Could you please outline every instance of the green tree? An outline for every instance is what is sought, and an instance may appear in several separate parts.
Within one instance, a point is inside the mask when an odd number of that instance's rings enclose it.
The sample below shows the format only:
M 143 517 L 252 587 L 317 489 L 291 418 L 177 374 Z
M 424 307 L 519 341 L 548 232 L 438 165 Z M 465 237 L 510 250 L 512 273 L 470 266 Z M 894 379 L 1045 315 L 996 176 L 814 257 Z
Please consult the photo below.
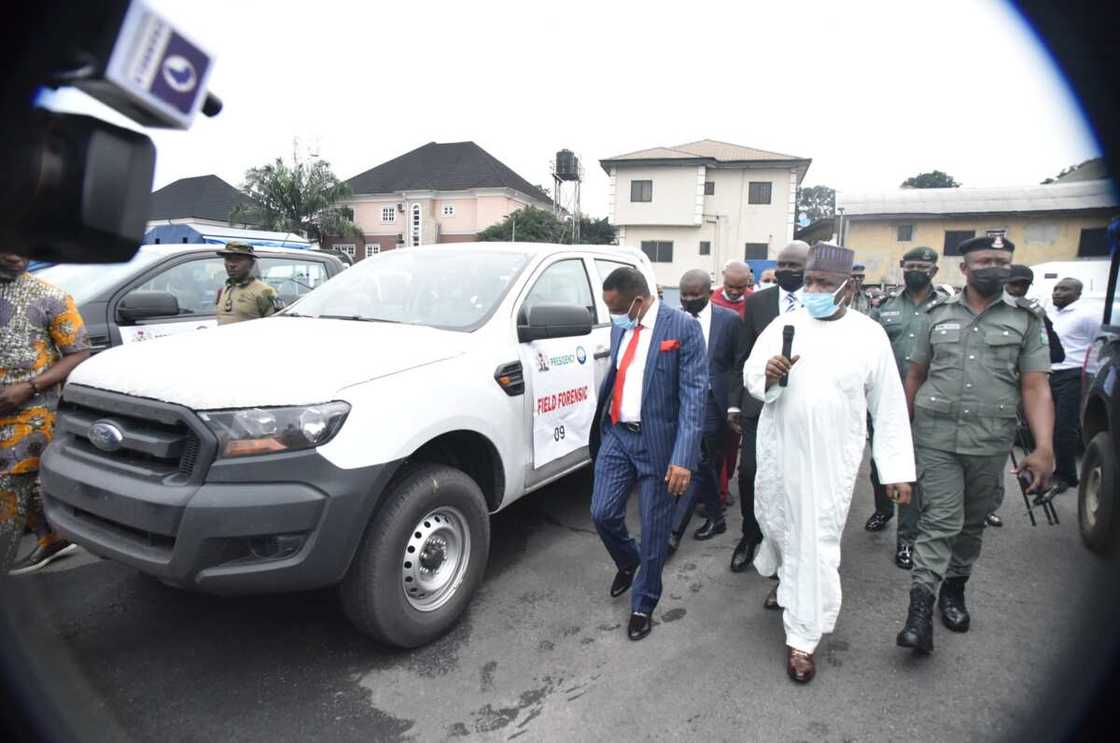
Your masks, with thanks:
M 819 185 L 800 189 L 798 195 L 798 209 L 799 215 L 804 215 L 810 223 L 825 219 L 832 218 L 835 214 L 835 190 L 825 185 Z
M 954 188 L 962 186 L 953 177 L 944 172 L 937 170 L 919 174 L 904 181 L 901 185 L 902 188 Z
M 1081 166 L 1077 165 L 1071 165 L 1062 169 L 1057 176 L 1048 178 L 1041 182 L 1042 185 L 1051 184 L 1059 181 L 1059 179 L 1077 170 Z
M 479 241 L 558 242 L 562 240 L 565 225 L 550 211 L 528 206 L 506 216 L 502 221 L 490 226 L 479 234 Z
M 600 244 L 607 245 L 616 243 L 616 229 L 611 225 L 606 217 L 596 220 L 583 216 L 580 221 L 580 229 L 579 242 L 585 244 Z
M 230 221 L 253 224 L 265 229 L 299 234 L 314 242 L 321 241 L 324 236 L 358 237 L 363 233 L 353 221 L 353 210 L 338 203 L 352 194 L 348 185 L 338 180 L 327 162 L 316 157 L 302 159 L 298 152 L 293 152 L 291 165 L 276 157 L 274 162 L 247 170 L 242 187 L 252 203 L 237 206 L 231 214 Z

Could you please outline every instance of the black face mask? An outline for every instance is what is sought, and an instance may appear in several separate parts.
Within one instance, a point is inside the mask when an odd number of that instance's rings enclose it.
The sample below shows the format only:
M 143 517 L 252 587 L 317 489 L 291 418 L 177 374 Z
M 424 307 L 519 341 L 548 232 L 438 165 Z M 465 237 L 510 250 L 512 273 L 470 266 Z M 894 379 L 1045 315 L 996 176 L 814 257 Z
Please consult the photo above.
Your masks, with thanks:
M 927 272 L 919 270 L 904 271 L 904 282 L 907 288 L 912 291 L 919 291 L 929 286 L 933 278 Z
M 993 266 L 984 268 L 972 269 L 969 273 L 969 285 L 983 297 L 991 297 L 1003 291 L 1005 285 L 1010 276 L 1010 268 L 1006 266 Z
M 696 317 L 708 304 L 709 300 L 708 296 L 695 299 L 687 300 L 681 300 L 681 305 L 683 310 Z
M 804 270 L 795 271 L 788 269 L 781 269 L 775 271 L 776 280 L 779 286 L 784 290 L 788 292 L 794 292 L 803 287 L 804 274 Z

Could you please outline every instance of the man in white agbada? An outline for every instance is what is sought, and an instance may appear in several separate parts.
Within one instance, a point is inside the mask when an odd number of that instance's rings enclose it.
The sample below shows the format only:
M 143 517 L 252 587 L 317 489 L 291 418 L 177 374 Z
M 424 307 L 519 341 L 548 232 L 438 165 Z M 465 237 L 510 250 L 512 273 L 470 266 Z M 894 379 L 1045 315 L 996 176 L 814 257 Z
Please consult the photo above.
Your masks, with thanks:
M 889 340 L 878 322 L 836 304 L 850 273 L 854 252 L 838 246 L 818 242 L 810 251 L 805 271 L 803 308 L 780 316 L 763 330 L 744 368 L 744 384 L 752 395 L 766 403 L 760 417 L 757 441 L 756 515 L 765 537 L 753 564 L 762 576 L 778 575 L 779 582 L 766 600 L 766 608 L 783 608 L 787 648 L 787 671 L 792 680 L 805 684 L 815 676 L 815 650 L 823 635 L 834 630 L 841 602 L 840 544 L 866 439 L 867 413 L 871 414 L 875 430 L 873 455 L 889 497 L 897 502 L 908 503 L 915 469 L 907 405 Z M 781 355 L 785 325 L 795 328 L 790 360 Z M 787 375 L 788 387 L 778 384 L 783 374 Z

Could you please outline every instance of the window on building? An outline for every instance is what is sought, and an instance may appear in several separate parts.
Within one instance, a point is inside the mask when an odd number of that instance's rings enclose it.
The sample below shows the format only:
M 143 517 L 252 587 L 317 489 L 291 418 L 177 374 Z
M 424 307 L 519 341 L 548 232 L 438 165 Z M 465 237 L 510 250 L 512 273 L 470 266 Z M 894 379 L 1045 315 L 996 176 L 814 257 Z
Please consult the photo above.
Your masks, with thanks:
M 375 242 L 371 243 L 367 242 L 365 246 L 365 257 L 368 258 L 379 253 L 380 251 L 380 244 Z
M 410 233 L 409 231 L 410 240 L 409 244 L 412 246 L 418 246 L 421 244 L 422 230 L 422 214 L 420 204 L 413 204 L 411 208 L 411 212 Z
M 897 225 L 897 242 L 909 242 L 913 240 L 914 225 L 911 224 Z
M 1107 237 L 1107 228 L 1089 228 L 1081 230 L 1078 251 L 1078 257 L 1109 257 L 1110 254 Z
M 455 216 L 456 210 L 455 205 L 451 204 L 447 204 L 442 206 L 442 215 L 446 217 L 451 217 Z
M 706 181 L 704 185 L 704 194 L 708 196 L 714 195 L 715 189 L 715 183 L 712 181 Z
M 772 199 L 772 182 L 753 182 L 749 182 L 748 199 L 748 204 L 770 204 Z
M 975 237 L 975 231 L 971 230 L 956 231 L 946 230 L 945 233 L 943 253 L 946 256 L 960 256 L 959 248 L 960 244 L 969 239 Z
M 641 250 L 647 255 L 651 262 L 672 262 L 673 258 L 673 241 L 641 241 Z
M 331 247 L 335 250 L 346 254 L 352 258 L 356 255 L 356 244 L 353 243 L 341 244 L 336 243 Z
M 391 206 L 389 207 L 382 207 L 381 214 L 381 223 L 395 223 L 396 219 L 396 208 Z
M 631 202 L 652 202 L 652 180 L 631 180 Z
M 711 255 L 711 241 L 701 241 L 699 244 L 699 255 Z
M 745 245 L 745 260 L 764 260 L 768 258 L 768 243 L 755 243 L 747 242 Z

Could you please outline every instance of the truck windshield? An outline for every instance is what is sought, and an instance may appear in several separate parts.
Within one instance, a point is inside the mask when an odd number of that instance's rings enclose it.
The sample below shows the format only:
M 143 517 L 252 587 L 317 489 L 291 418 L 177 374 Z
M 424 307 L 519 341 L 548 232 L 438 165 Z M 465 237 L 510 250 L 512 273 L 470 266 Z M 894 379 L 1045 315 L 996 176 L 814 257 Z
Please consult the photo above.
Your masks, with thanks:
M 395 250 L 359 262 L 295 304 L 287 314 L 424 325 L 454 330 L 468 331 L 476 329 L 491 315 L 527 262 L 528 255 L 517 253 L 454 249 L 420 248 Z
M 79 307 L 105 290 L 116 286 L 168 254 L 142 247 L 130 262 L 110 264 L 57 264 L 36 271 L 35 276 L 69 293 Z

